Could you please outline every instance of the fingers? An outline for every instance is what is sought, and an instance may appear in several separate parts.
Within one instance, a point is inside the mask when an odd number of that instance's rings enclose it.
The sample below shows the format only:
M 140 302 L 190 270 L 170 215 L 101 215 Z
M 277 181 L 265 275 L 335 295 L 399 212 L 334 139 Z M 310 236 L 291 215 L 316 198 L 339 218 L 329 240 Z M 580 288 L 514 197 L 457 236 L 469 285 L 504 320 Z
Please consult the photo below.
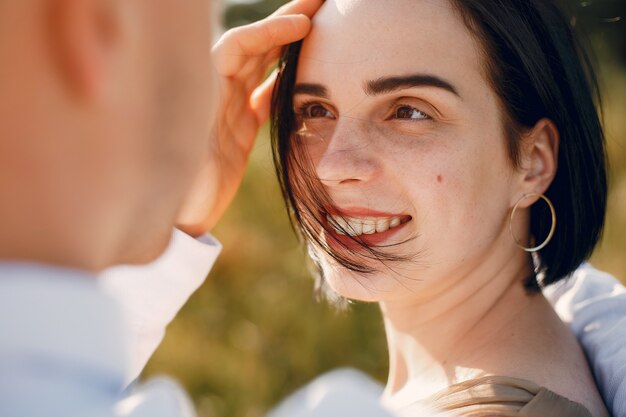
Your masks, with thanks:
M 271 98 L 278 71 L 274 70 L 270 75 L 261 85 L 256 88 L 251 97 L 250 101 L 251 109 L 255 112 L 259 126 L 262 126 L 266 122 L 269 117 L 271 102 Z
M 257 62 L 255 70 L 247 74 L 243 72 L 238 76 L 246 86 L 246 90 L 250 95 L 258 87 L 261 82 L 267 78 L 268 74 L 268 69 L 274 65 L 277 61 L 281 51 L 277 47 L 277 52 L 275 53 L 273 52 L 266 55 L 262 61 Z
M 271 16 L 276 16 L 292 14 L 304 14 L 310 18 L 314 15 L 324 2 L 324 0 L 294 0 L 284 5 L 275 11 Z
M 213 49 L 214 63 L 219 74 L 226 77 L 235 76 L 243 67 L 250 57 L 257 57 L 271 52 L 275 49 L 304 38 L 311 28 L 311 23 L 309 17 L 302 15 L 291 15 L 287 16 L 273 16 L 255 23 L 230 30 L 220 39 Z

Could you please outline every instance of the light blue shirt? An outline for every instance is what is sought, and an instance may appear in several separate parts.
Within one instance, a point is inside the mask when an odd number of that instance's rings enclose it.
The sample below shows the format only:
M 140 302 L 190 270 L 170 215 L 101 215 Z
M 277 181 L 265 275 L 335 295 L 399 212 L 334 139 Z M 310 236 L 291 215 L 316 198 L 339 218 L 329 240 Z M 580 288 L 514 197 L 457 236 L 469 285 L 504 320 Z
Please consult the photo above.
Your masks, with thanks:
M 188 397 L 176 382 L 166 378 L 153 379 L 132 389 L 130 394 L 125 392 L 129 382 L 135 379 L 164 335 L 165 327 L 192 292 L 203 282 L 221 247 L 209 238 L 196 240 L 176 230 L 169 248 L 160 259 L 151 264 L 139 267 L 117 267 L 96 277 L 80 271 L 26 263 L 0 263 L 0 417 L 194 417 L 195 413 Z
M 114 415 L 112 411 L 124 388 L 124 374 L 128 359 L 125 350 L 127 336 L 121 325 L 122 318 L 114 300 L 99 289 L 93 277 L 77 271 L 27 264 L 3 264 L 0 268 L 0 416 L 7 417 L 105 416 Z

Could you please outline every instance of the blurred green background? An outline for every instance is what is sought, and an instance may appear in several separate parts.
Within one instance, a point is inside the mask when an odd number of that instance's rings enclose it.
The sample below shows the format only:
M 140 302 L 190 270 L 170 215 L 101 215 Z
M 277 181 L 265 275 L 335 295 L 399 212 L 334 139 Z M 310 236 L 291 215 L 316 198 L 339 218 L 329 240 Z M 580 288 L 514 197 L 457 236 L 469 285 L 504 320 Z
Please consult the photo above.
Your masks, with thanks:
M 167 373 L 181 381 L 193 398 L 200 417 L 258 417 L 295 389 L 326 370 L 341 366 L 355 366 L 384 383 L 387 370 L 386 344 L 377 305 L 354 304 L 345 312 L 338 312 L 324 303 L 315 302 L 313 295 L 313 282 L 307 269 L 306 257 L 289 225 L 273 171 L 267 131 L 260 136 L 241 190 L 233 205 L 214 233 L 224 245 L 224 250 L 209 278 L 195 294 L 169 327 L 166 338 L 148 365 L 144 375 Z M 611 185 L 608 219 L 604 236 L 592 259 L 594 265 L 626 280 L 626 105 L 626 0 L 575 1 L 569 0 L 568 4 L 573 12 L 573 21 L 589 35 L 598 60 L 597 67 L 604 96 L 605 122 L 611 167 Z M 284 2 L 279 0 L 253 1 L 228 2 L 224 8 L 224 27 L 237 26 L 266 16 Z

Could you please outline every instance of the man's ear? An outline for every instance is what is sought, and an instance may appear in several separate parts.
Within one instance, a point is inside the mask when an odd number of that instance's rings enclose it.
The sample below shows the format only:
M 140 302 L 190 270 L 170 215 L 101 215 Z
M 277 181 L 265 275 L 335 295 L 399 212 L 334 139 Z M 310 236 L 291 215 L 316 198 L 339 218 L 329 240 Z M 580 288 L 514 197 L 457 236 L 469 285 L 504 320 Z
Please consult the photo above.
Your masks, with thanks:
M 521 137 L 521 195 L 515 196 L 518 200 L 522 195 L 531 193 L 542 194 L 546 191 L 554 178 L 556 174 L 558 162 L 558 156 L 560 136 L 557 128 L 553 121 L 544 117 L 538 121 L 533 128 L 532 128 Z M 532 205 L 535 199 L 528 199 L 525 205 Z
M 53 69 L 57 72 L 62 83 L 67 87 L 69 92 L 80 100 L 96 101 L 106 94 L 106 89 L 114 67 L 115 53 L 120 41 L 123 24 L 121 2 L 117 0 L 48 0 L 49 43 L 53 61 Z

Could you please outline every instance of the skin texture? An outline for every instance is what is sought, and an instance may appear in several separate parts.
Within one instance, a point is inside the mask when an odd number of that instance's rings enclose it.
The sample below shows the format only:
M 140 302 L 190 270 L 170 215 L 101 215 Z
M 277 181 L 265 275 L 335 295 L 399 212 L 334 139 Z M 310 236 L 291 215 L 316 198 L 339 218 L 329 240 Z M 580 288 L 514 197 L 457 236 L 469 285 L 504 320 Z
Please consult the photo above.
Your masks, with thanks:
M 544 193 L 555 175 L 559 135 L 553 123 L 544 118 L 523 135 L 519 168 L 509 160 L 498 98 L 488 83 L 480 48 L 450 4 L 423 0 L 327 1 L 315 18 L 313 28 L 303 45 L 296 78 L 295 111 L 299 114 L 301 142 L 310 154 L 316 173 L 339 211 L 373 210 L 396 215 L 411 215 L 411 220 L 382 244 L 399 244 L 383 250 L 412 257 L 411 261 L 384 265 L 364 259 L 379 271 L 365 276 L 344 268 L 322 253 L 324 273 L 333 289 L 346 298 L 380 303 L 388 336 L 391 370 L 384 400 L 398 409 L 456 382 L 487 374 L 526 378 L 584 404 L 595 416 L 606 414 L 579 346 L 541 295 L 527 295 L 521 283 L 532 271 L 530 256 L 516 246 L 508 231 L 511 208 L 527 193 Z M 435 76 L 452 86 L 456 93 L 432 86 L 404 88 L 375 95 L 365 87 L 373 80 L 417 74 Z M 531 246 L 528 231 L 528 208 L 538 199 L 528 198 L 521 200 L 513 226 L 516 237 Z
M 310 30 L 310 18 L 320 5 L 322 0 L 301 0 L 290 3 L 273 16 L 255 24 L 226 33 L 211 51 L 214 14 L 209 0 L 174 1 L 74 0 L 26 0 L 17 2 L 0 1 L 0 177 L 0 259 L 18 261 L 33 261 L 95 271 L 121 263 L 142 263 L 156 258 L 166 246 L 175 224 L 188 233 L 198 235 L 212 228 L 232 199 L 241 180 L 258 128 L 266 118 L 272 79 L 257 89 L 282 45 L 302 38 Z M 235 115 L 244 123 L 234 124 Z

